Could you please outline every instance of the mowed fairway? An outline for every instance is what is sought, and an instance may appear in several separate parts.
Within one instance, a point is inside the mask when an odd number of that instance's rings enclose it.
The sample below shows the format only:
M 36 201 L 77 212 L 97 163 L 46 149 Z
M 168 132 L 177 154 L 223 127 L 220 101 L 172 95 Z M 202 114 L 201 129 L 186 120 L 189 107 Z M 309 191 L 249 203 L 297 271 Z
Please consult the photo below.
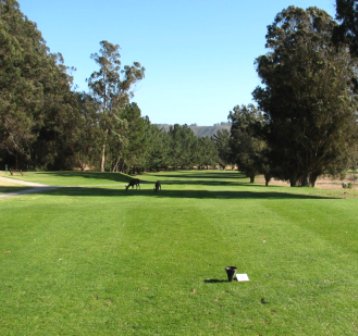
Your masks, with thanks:
M 147 182 L 138 190 L 124 191 L 125 178 L 118 174 L 54 173 L 50 174 L 30 173 L 17 178 L 64 187 L 38 194 L 22 195 L 0 201 L 0 335 L 227 335 L 356 335 L 358 330 L 358 197 L 356 190 L 318 190 L 306 188 L 272 187 L 252 185 L 236 172 L 189 171 L 142 175 L 141 179 Z M 239 273 L 247 273 L 250 279 L 247 283 L 227 282 L 224 266 L 237 265 Z M 159 194 L 153 191 L 154 181 L 160 179 L 163 189 Z

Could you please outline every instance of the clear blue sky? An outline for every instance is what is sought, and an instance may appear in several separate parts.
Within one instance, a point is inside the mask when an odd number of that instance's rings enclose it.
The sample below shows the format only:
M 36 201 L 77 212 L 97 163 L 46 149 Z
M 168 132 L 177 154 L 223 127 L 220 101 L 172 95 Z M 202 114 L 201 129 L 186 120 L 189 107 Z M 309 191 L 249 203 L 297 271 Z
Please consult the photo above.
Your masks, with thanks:
M 170 123 L 208 125 L 227 120 L 228 113 L 235 105 L 252 103 L 251 93 L 260 82 L 256 72 L 254 62 L 255 58 L 266 52 L 264 45 L 267 25 L 272 23 L 276 14 L 290 5 L 306 8 L 310 6 L 316 6 L 327 11 L 331 16 L 335 16 L 335 0 L 152 0 L 19 0 L 21 10 L 28 18 L 36 23 L 51 51 L 62 53 L 66 65 L 77 69 L 73 74 L 75 83 L 79 91 L 88 91 L 86 80 L 97 67 L 90 55 L 100 50 L 99 41 L 106 40 L 120 45 L 123 65 L 130 64 L 134 61 L 139 61 L 146 69 L 145 78 L 135 87 L 133 100 L 140 106 L 143 115 L 147 115 L 153 123 Z

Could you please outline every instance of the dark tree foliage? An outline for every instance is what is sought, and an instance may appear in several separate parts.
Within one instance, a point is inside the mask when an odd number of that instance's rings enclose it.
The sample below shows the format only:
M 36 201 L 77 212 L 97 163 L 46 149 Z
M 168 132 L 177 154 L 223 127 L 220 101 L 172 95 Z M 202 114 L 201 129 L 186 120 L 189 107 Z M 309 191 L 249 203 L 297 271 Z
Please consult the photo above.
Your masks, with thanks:
M 57 163 L 64 163 L 64 157 L 68 158 L 72 154 L 67 145 L 71 140 L 71 131 L 74 126 L 72 105 L 73 101 L 73 95 L 70 90 L 71 79 L 67 74 L 60 55 L 51 54 L 35 24 L 30 21 L 21 13 L 17 0 L 0 0 L 0 149 L 3 162 L 11 166 L 23 168 L 29 164 L 39 166 L 48 167 Z
M 84 93 L 76 93 L 76 100 L 74 109 L 78 111 L 76 123 L 76 131 L 74 135 L 72 144 L 73 148 L 73 167 L 79 167 L 82 171 L 88 169 L 94 169 L 99 170 L 98 158 L 100 155 L 100 142 L 101 132 L 99 126 L 99 115 L 97 112 L 99 107 L 96 101 L 90 96 Z
M 212 138 L 208 137 L 198 137 L 197 140 L 195 152 L 196 155 L 194 156 L 195 160 L 194 164 L 197 165 L 198 169 L 204 169 L 202 168 L 208 169 L 216 165 L 219 161 L 219 157 L 217 148 Z
M 230 133 L 228 130 L 224 129 L 225 130 L 219 130 L 214 136 L 213 134 L 212 140 L 213 140 L 217 150 L 219 158 L 219 163 L 222 168 L 223 168 L 227 165 L 233 163 L 231 150 L 230 145 Z
M 170 166 L 174 169 L 181 169 L 188 168 L 192 166 L 194 161 L 194 149 L 196 145 L 196 138 L 193 132 L 187 125 L 182 125 L 176 124 L 170 127 L 169 131 L 169 135 L 170 141 L 169 148 Z
M 115 148 L 115 152 L 116 154 L 112 166 L 112 171 L 120 171 L 124 172 L 137 173 L 145 170 L 148 153 L 148 148 L 150 144 L 148 135 L 150 122 L 149 122 L 148 118 L 142 118 L 140 109 L 136 103 L 131 103 L 126 106 L 122 112 L 121 117 L 125 121 L 124 136 L 125 141 L 122 144 L 122 148 Z
M 256 59 L 258 73 L 262 80 L 263 86 L 255 89 L 254 96 L 260 107 L 265 113 L 269 128 L 268 142 L 271 150 L 271 161 L 276 177 L 290 181 L 292 186 L 314 184 L 318 176 L 329 170 L 337 171 L 346 167 L 353 143 L 353 134 L 356 123 L 356 100 L 351 85 L 352 72 L 349 53 L 344 47 L 338 48 L 332 44 L 332 34 L 336 24 L 328 14 L 316 8 L 301 9 L 294 7 L 289 7 L 278 14 L 273 24 L 268 27 L 266 47 L 270 49 L 269 53 Z
M 253 183 L 256 175 L 262 173 L 267 175 L 268 169 L 265 165 L 267 161 L 266 157 L 268 148 L 265 139 L 265 128 L 266 126 L 263 114 L 253 105 L 243 106 L 235 106 L 228 117 L 232 124 L 231 128 L 230 143 L 232 159 L 238 166 L 239 170 L 246 174 L 250 178 L 250 182 Z
M 171 163 L 170 156 L 170 137 L 168 133 L 154 125 L 150 125 L 148 132 L 148 136 L 149 142 L 147 158 L 146 169 L 155 171 L 164 170 L 168 169 Z
M 358 57 L 358 0 L 336 0 L 336 18 L 340 24 L 340 25 L 335 28 L 334 33 L 334 38 L 335 42 L 343 42 L 349 44 L 352 55 Z

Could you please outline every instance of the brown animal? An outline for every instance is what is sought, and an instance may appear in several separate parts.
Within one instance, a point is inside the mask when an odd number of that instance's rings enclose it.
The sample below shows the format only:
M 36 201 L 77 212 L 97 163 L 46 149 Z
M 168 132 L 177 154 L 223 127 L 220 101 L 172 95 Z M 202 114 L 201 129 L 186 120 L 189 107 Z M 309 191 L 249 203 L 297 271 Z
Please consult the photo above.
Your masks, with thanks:
M 139 188 L 140 190 L 140 180 L 138 179 L 131 179 L 126 187 L 125 188 L 127 192 L 129 188 L 132 187 L 132 190 L 135 186 L 137 190 Z

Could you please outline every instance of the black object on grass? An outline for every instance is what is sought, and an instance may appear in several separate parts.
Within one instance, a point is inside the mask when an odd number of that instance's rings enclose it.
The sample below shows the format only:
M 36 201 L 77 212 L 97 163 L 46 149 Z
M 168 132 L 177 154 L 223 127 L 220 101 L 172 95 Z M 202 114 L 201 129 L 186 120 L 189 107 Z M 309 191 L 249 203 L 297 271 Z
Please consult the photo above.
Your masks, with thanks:
M 228 280 L 230 282 L 232 281 L 236 272 L 237 267 L 235 266 L 229 266 L 225 267 L 225 270 L 227 274 Z

